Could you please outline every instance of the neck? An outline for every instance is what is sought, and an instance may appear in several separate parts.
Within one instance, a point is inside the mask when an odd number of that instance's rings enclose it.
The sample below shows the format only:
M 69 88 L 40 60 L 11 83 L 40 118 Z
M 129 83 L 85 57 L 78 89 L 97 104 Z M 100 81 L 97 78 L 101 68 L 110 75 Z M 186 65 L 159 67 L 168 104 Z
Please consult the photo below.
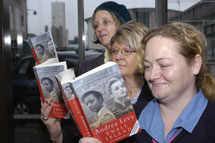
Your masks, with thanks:
M 132 100 L 137 94 L 140 90 L 143 84 L 143 80 L 140 80 L 140 77 L 134 76 L 123 76 L 123 78 L 125 82 L 125 84 L 127 88 L 129 97 L 130 97 L 130 100 Z
M 165 133 L 165 138 L 168 133 L 172 128 L 173 125 L 182 112 L 185 108 L 190 102 L 196 94 L 196 91 L 192 90 L 179 95 L 175 95 L 175 98 L 172 98 L 172 100 L 167 102 L 161 101 L 159 101 L 159 105 L 162 118 L 164 123 Z

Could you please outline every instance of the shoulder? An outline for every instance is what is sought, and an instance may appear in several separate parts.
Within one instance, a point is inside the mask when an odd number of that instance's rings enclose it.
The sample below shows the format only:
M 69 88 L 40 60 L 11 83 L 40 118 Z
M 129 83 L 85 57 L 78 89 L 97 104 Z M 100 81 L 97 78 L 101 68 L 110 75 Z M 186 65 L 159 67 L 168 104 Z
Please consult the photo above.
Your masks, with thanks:
M 133 105 L 135 112 L 135 113 L 138 119 L 139 117 L 139 116 L 144 108 L 148 103 L 147 101 L 141 101 L 143 102 L 139 102 Z
M 194 130 L 194 134 L 205 135 L 201 137 L 204 138 L 205 136 L 205 139 L 210 140 L 215 140 L 215 133 L 214 135 L 215 129 L 215 104 L 210 102 L 209 101 L 201 117 Z
M 150 90 L 148 85 L 146 81 L 144 81 L 144 83 L 139 97 L 137 102 L 147 101 L 151 101 L 153 98 L 153 96 L 151 90 Z
M 80 64 L 80 70 L 79 75 L 80 75 L 88 71 L 101 65 L 104 64 L 104 54 L 101 54 L 101 55 L 95 58 L 88 60 L 85 61 Z

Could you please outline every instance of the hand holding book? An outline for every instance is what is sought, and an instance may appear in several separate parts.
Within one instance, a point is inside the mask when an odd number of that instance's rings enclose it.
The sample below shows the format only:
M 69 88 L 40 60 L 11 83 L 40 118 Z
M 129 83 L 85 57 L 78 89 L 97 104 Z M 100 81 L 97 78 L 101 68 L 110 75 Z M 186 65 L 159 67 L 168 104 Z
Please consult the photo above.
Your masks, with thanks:
M 102 142 L 95 138 L 91 137 L 85 137 L 81 139 L 80 139 L 79 143 L 102 143 Z
M 50 114 L 53 107 L 53 104 L 51 103 L 51 99 L 46 100 L 42 105 L 41 110 L 41 119 L 46 126 L 50 135 L 50 139 L 55 143 L 62 143 L 63 139 L 63 135 L 61 125 L 61 119 L 57 118 L 55 118 L 49 117 L 49 113 Z M 46 120 L 42 119 L 45 117 L 48 119 Z

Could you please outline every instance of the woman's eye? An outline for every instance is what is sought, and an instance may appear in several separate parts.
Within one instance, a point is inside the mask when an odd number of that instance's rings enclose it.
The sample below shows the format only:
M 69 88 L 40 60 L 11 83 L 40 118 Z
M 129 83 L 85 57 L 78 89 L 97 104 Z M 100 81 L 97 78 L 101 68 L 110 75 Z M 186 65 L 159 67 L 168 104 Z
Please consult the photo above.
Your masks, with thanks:
M 111 54 L 117 54 L 118 52 L 118 50 L 113 49 L 112 51 L 111 49 Z
M 169 67 L 169 65 L 161 65 L 162 68 Z
M 94 27 L 95 30 L 98 26 L 98 24 L 95 24 L 93 25 Z
M 148 65 L 144 65 L 144 69 L 149 69 L 151 67 Z
M 130 54 L 132 51 L 130 50 L 124 50 L 124 53 Z
M 109 20 L 105 20 L 102 22 L 106 25 L 110 23 L 110 21 Z

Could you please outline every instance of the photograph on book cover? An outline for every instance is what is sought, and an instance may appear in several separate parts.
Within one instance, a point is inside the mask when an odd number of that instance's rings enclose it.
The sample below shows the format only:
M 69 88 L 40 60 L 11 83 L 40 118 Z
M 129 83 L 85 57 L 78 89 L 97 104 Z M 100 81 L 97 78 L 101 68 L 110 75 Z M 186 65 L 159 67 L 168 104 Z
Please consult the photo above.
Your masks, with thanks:
M 30 39 L 32 46 L 32 47 L 34 50 L 33 54 L 37 54 L 35 55 L 38 59 L 40 64 L 41 63 L 42 63 L 49 59 L 56 58 L 57 58 L 57 56 L 55 46 L 51 35 L 50 32 L 45 32 L 47 33 L 37 36 L 36 36 Z
M 119 141 L 135 134 L 141 131 L 137 118 L 130 100 L 129 99 L 128 92 L 123 79 L 119 68 L 117 64 L 113 62 L 108 62 L 86 73 L 79 76 L 71 82 L 72 84 L 73 91 L 80 102 L 80 109 L 83 114 L 84 118 L 92 136 L 100 140 L 105 143 L 113 143 Z M 78 127 L 81 128 L 81 126 Z
M 123 79 L 120 72 L 119 73 L 115 66 L 111 67 L 113 68 L 109 68 L 105 69 L 79 80 L 78 86 L 79 85 L 79 89 L 74 83 L 74 85 L 76 89 L 77 96 L 79 96 L 80 101 L 91 129 L 93 129 L 112 121 L 125 115 L 131 112 L 133 112 L 133 106 L 132 106 L 128 95 L 127 94 L 127 90 L 123 81 Z
M 56 80 L 55 75 L 56 74 L 60 72 L 64 71 L 64 67 L 63 65 L 57 66 L 41 67 L 36 69 L 39 81 L 42 88 L 43 95 L 45 99 L 50 99 L 54 102 L 63 102 L 62 96 L 60 94 L 60 90 Z
M 74 95 L 74 93 L 72 89 L 72 84 L 69 82 L 62 84 L 63 90 L 67 98 L 67 100 L 71 100 L 75 98 Z

